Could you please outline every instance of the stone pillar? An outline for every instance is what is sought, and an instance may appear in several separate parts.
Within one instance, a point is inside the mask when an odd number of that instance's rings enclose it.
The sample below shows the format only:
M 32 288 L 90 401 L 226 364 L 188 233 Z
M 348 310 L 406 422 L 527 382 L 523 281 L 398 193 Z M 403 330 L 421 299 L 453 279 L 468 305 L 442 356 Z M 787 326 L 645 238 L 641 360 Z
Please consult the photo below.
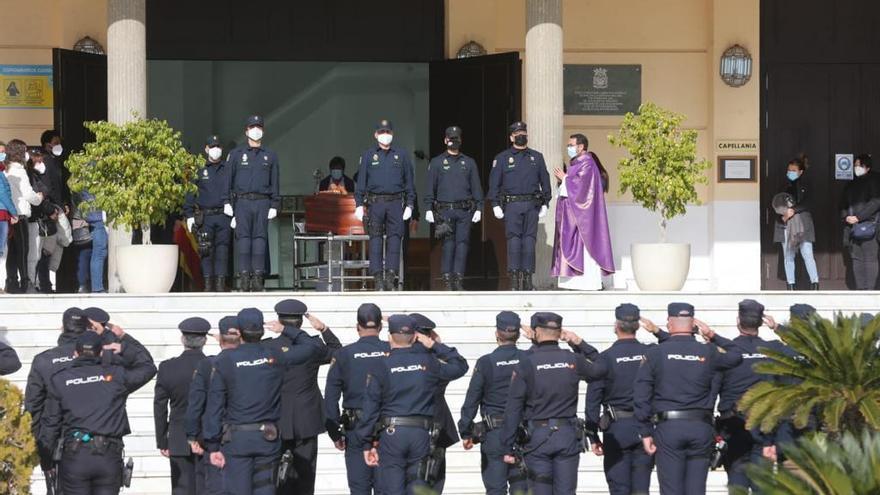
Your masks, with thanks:
M 562 150 L 565 144 L 563 120 L 563 55 L 562 0 L 527 0 L 526 5 L 525 94 L 525 120 L 529 126 L 529 146 L 543 153 L 555 192 L 555 180 L 552 174 L 553 169 L 561 166 L 563 161 Z M 550 211 L 541 221 L 538 232 L 536 272 L 534 278 L 536 288 L 547 289 L 555 287 L 555 280 L 548 275 L 551 263 L 555 222 L 555 198 Z
M 124 123 L 133 119 L 134 113 L 145 118 L 147 113 L 146 45 L 145 26 L 146 17 L 145 6 L 146 0 L 107 0 L 107 25 L 108 120 L 113 123 Z M 119 246 L 131 245 L 131 232 L 124 229 L 114 227 L 109 230 L 108 276 L 110 292 L 120 292 L 121 286 L 117 272 L 116 256 Z

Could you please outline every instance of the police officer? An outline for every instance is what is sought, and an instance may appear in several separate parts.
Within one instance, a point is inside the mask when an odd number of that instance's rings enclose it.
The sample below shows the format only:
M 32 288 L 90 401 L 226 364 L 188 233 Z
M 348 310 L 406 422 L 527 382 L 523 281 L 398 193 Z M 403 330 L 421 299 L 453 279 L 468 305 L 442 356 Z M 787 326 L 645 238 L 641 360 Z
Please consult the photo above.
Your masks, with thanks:
M 357 326 L 358 340 L 344 347 L 337 352 L 327 376 L 324 403 L 328 433 L 337 449 L 345 452 L 345 460 L 349 490 L 352 495 L 371 495 L 375 489 L 379 494 L 375 473 L 376 469 L 366 465 L 361 446 L 355 439 L 354 431 L 360 422 L 363 415 L 363 397 L 367 374 L 372 362 L 387 357 L 390 352 L 389 343 L 378 339 L 382 328 L 382 314 L 379 307 L 371 303 L 364 303 L 357 310 Z M 339 404 L 341 396 L 343 412 L 340 415 Z
M 195 234 L 202 233 L 204 238 L 197 237 L 200 246 L 201 265 L 204 278 L 204 290 L 222 292 L 226 290 L 226 278 L 228 274 L 228 256 L 232 233 L 230 218 L 224 214 L 224 202 L 229 190 L 229 167 L 222 159 L 222 146 L 218 136 L 213 135 L 207 138 L 205 150 L 207 161 L 197 174 L 196 181 L 198 189 L 197 194 L 188 193 L 183 208 L 187 224 L 187 228 Z M 201 246 L 206 241 L 209 247 L 202 251 Z M 193 229 L 198 227 L 198 232 Z
M 605 370 L 601 363 L 594 363 L 580 355 L 559 347 L 563 320 L 557 313 L 541 312 L 534 317 L 535 338 L 538 342 L 534 349 L 517 364 L 513 373 L 502 427 L 501 444 L 505 453 L 504 461 L 509 464 L 517 464 L 514 446 L 520 424 L 524 422 L 529 438 L 522 447 L 531 490 L 534 495 L 575 493 L 577 485 L 577 473 L 583 433 L 576 416 L 580 381 L 592 381 L 604 377 Z
M 431 450 L 437 434 L 433 420 L 437 405 L 435 401 L 437 388 L 464 375 L 468 367 L 467 363 L 454 348 L 450 348 L 415 330 L 416 326 L 408 315 L 393 315 L 388 319 L 391 351 L 387 359 L 374 361 L 366 382 L 366 392 L 363 402 L 363 417 L 356 429 L 356 438 L 362 449 L 365 461 L 369 466 L 378 466 L 382 493 L 392 494 L 413 493 L 414 487 L 426 485 L 437 472 L 429 472 Z M 374 446 L 374 431 L 380 429 L 378 448 Z M 420 342 L 429 352 L 413 348 L 415 341 Z
M 280 330 L 290 341 L 290 347 L 282 348 L 261 344 L 265 326 L 262 313 L 254 308 L 246 308 L 238 313 L 238 327 L 243 343 L 236 348 L 223 351 L 216 359 L 210 384 L 203 427 L 203 437 L 213 465 L 223 470 L 225 491 L 239 495 L 275 494 L 274 474 L 280 455 L 280 441 L 277 424 L 281 415 L 280 394 L 285 368 L 307 362 L 317 351 L 308 335 L 295 327 L 285 326 Z M 272 326 L 273 332 L 280 329 L 276 326 Z
M 204 491 L 198 492 L 207 495 L 224 495 L 223 481 L 221 471 L 210 463 L 209 456 L 205 456 L 205 446 L 202 431 L 202 425 L 208 392 L 213 369 L 217 356 L 211 355 L 199 362 L 194 372 L 190 386 L 186 412 L 184 420 L 184 428 L 190 448 L 199 459 L 204 477 L 202 481 Z M 240 345 L 240 335 L 237 329 L 237 316 L 224 316 L 218 323 L 219 333 L 216 337 L 222 350 L 233 349 Z
M 123 467 L 122 463 L 123 447 L 122 437 L 130 433 L 126 411 L 126 401 L 129 395 L 147 383 L 156 373 L 156 368 L 152 361 L 137 359 L 143 354 L 126 352 L 130 346 L 123 343 L 117 346 L 125 366 L 114 364 L 101 357 L 104 342 L 101 335 L 87 330 L 77 337 L 74 362 L 58 371 L 51 378 L 49 397 L 43 413 L 40 444 L 55 446 L 60 439 L 63 446 L 60 474 L 61 491 L 67 495 L 88 494 L 117 494 L 122 484 Z
M 229 154 L 227 160 L 230 187 L 222 199 L 224 203 L 223 210 L 226 215 L 233 218 L 231 225 L 235 230 L 239 277 L 239 291 L 263 291 L 268 243 L 268 221 L 276 217 L 280 205 L 279 182 L 279 162 L 276 153 L 263 146 L 264 122 L 262 117 L 253 114 L 246 121 L 247 145 L 235 148 Z
M 154 418 L 157 447 L 162 455 L 170 460 L 172 495 L 194 495 L 203 493 L 205 475 L 196 453 L 190 447 L 184 429 L 184 418 L 188 403 L 189 390 L 193 375 L 199 363 L 205 359 L 203 349 L 210 326 L 208 321 L 198 316 L 182 320 L 178 327 L 182 334 L 181 341 L 185 349 L 180 356 L 164 361 L 159 365 L 154 395 Z
M 500 437 L 504 420 L 504 409 L 507 401 L 510 382 L 514 368 L 528 353 L 517 348 L 516 343 L 520 334 L 521 321 L 517 314 L 509 311 L 501 311 L 496 317 L 495 338 L 498 346 L 494 351 L 479 358 L 474 369 L 461 411 L 459 426 L 463 446 L 465 450 L 471 450 L 476 443 L 480 443 L 482 479 L 487 495 L 506 495 L 509 489 L 510 493 L 525 493 L 528 489 L 527 480 L 514 471 L 513 467 L 503 462 L 505 451 L 502 447 Z M 479 409 L 483 421 L 475 425 L 473 421 Z
M 416 198 L 413 177 L 413 167 L 408 152 L 402 148 L 392 145 L 393 137 L 393 124 L 387 120 L 381 120 L 376 126 L 374 136 L 378 144 L 366 150 L 359 159 L 359 167 L 355 191 L 356 209 L 355 214 L 359 221 L 365 217 L 364 207 L 367 206 L 366 219 L 367 232 L 370 237 L 369 246 L 370 273 L 375 279 L 377 290 L 396 290 L 400 260 L 401 245 L 405 232 L 405 222 L 411 219 Z
M 645 452 L 656 457 L 661 494 L 704 494 L 714 437 L 712 421 L 715 398 L 712 385 L 715 374 L 739 365 L 742 361 L 742 355 L 731 341 L 715 341 L 715 333 L 704 323 L 695 319 L 693 306 L 686 303 L 670 303 L 668 307 L 668 329 L 671 336 L 659 345 L 648 349 L 638 372 L 634 388 L 634 408 Z M 693 334 L 696 328 L 707 341 L 708 345 L 697 342 Z M 651 420 L 656 414 L 658 422 L 655 429 Z
M 281 418 L 278 425 L 282 441 L 281 452 L 290 451 L 293 457 L 292 468 L 287 480 L 280 480 L 281 484 L 277 494 L 305 495 L 314 493 L 318 447 L 317 436 L 326 431 L 323 411 L 323 400 L 318 383 L 318 373 L 321 366 L 330 363 L 335 352 L 342 347 L 340 341 L 330 329 L 314 315 L 308 313 L 308 307 L 299 300 L 289 299 L 278 302 L 274 308 L 278 316 L 280 325 L 301 329 L 305 315 L 312 327 L 320 333 L 320 337 L 311 337 L 313 345 L 320 350 L 306 363 L 288 367 L 285 372 L 281 392 Z M 280 347 L 292 345 L 287 337 L 283 335 L 265 342 Z
M 549 174 L 542 154 L 528 147 L 527 124 L 518 120 L 509 127 L 512 147 L 496 155 L 490 172 L 488 197 L 492 204 L 494 216 L 498 219 L 504 219 L 507 241 L 507 264 L 512 290 L 532 290 L 532 275 L 535 270 L 535 249 L 538 220 L 546 215 L 551 197 L 551 188 Z
M 447 150 L 430 161 L 428 167 L 427 190 L 425 195 L 426 219 L 429 223 L 437 223 L 435 233 L 442 241 L 441 275 L 446 290 L 463 290 L 463 279 L 466 266 L 471 228 L 471 223 L 478 223 L 481 219 L 483 200 L 483 192 L 476 163 L 471 157 L 461 153 L 462 131 L 460 127 L 453 126 L 446 129 L 444 142 Z
M 0 342 L 0 376 L 11 374 L 19 370 L 22 366 L 17 354 L 13 348 L 7 344 Z

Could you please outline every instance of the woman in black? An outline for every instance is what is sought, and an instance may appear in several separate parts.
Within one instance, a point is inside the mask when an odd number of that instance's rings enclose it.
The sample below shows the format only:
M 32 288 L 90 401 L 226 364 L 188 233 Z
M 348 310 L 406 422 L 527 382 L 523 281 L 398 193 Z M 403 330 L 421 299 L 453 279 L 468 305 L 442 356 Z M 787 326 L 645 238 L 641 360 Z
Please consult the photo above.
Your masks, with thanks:
M 776 223 L 773 241 L 782 245 L 785 272 L 788 290 L 794 290 L 796 282 L 795 278 L 796 270 L 795 262 L 797 251 L 801 253 L 811 284 L 811 290 L 819 290 L 819 275 L 813 252 L 813 244 L 815 240 L 815 231 L 810 209 L 810 197 L 803 176 L 807 168 L 807 157 L 802 155 L 793 159 L 787 164 L 786 175 L 786 185 L 782 192 L 790 195 L 793 200 L 793 205 L 784 212 Z
M 880 210 L 880 176 L 872 171 L 871 155 L 864 154 L 857 157 L 854 164 L 855 178 L 845 187 L 841 215 L 844 226 L 844 244 L 849 250 L 857 290 L 872 290 L 876 288 L 880 262 L 878 255 L 877 223 Z

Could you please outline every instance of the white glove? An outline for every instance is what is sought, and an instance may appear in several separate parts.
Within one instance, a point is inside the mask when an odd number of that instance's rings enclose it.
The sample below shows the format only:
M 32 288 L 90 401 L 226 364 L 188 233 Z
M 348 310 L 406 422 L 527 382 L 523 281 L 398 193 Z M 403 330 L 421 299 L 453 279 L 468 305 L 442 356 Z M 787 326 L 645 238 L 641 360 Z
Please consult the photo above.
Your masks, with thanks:
M 433 212 L 431 211 L 427 211 L 425 215 L 425 218 L 428 223 L 434 223 L 435 220 L 434 219 Z
M 403 220 L 405 221 L 409 220 L 412 216 L 412 208 L 408 206 L 404 208 L 403 216 Z
M 472 219 L 472 223 L 476 223 L 480 222 L 481 218 L 481 211 L 478 210 L 474 212 Z
M 223 208 L 223 213 L 227 216 L 232 217 L 234 216 L 234 212 L 232 206 L 229 204 L 225 204 Z
M 105 223 L 107 222 L 107 215 L 106 211 L 102 211 L 102 222 Z
M 187 218 L 186 221 L 186 225 L 188 230 L 191 231 L 193 230 L 194 222 L 195 222 L 194 218 Z
M 363 206 L 357 206 L 355 210 L 354 214 L 358 221 L 362 221 L 364 216 L 364 210 Z
M 270 208 L 268 211 L 268 218 L 269 220 L 273 219 L 277 217 L 277 210 L 274 208 Z
M 230 228 L 235 229 L 236 227 L 236 221 L 234 217 L 231 220 L 230 224 Z
M 494 206 L 493 209 L 494 216 L 498 219 L 502 219 L 504 218 L 504 214 L 502 208 L 499 206 Z
M 538 216 L 540 218 L 542 218 L 547 215 L 548 209 L 546 205 L 542 205 L 539 211 Z

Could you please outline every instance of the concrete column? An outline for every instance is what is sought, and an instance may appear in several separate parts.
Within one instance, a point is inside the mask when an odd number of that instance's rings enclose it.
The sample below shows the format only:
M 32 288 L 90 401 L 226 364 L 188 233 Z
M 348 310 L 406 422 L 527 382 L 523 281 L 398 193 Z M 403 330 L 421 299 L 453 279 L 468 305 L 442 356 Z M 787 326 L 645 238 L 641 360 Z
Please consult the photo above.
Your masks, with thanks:
M 563 55 L 562 0 L 526 0 L 526 6 L 525 93 L 525 120 L 528 124 L 530 147 L 543 153 L 555 189 L 555 180 L 552 175 L 552 170 L 561 166 L 563 160 L 562 151 L 565 140 L 563 122 Z M 536 272 L 534 278 L 536 288 L 546 289 L 555 287 L 555 280 L 548 275 L 551 263 L 555 222 L 555 198 L 550 211 L 540 222 L 538 233 Z
M 133 119 L 134 113 L 145 119 L 147 113 L 146 45 L 145 26 L 146 15 L 145 8 L 146 0 L 107 0 L 107 50 L 108 72 L 108 120 L 113 123 L 124 123 Z M 116 256 L 119 247 L 131 244 L 131 232 L 120 228 L 112 227 L 109 232 L 108 275 L 110 292 L 120 292 L 121 286 L 117 272 Z

